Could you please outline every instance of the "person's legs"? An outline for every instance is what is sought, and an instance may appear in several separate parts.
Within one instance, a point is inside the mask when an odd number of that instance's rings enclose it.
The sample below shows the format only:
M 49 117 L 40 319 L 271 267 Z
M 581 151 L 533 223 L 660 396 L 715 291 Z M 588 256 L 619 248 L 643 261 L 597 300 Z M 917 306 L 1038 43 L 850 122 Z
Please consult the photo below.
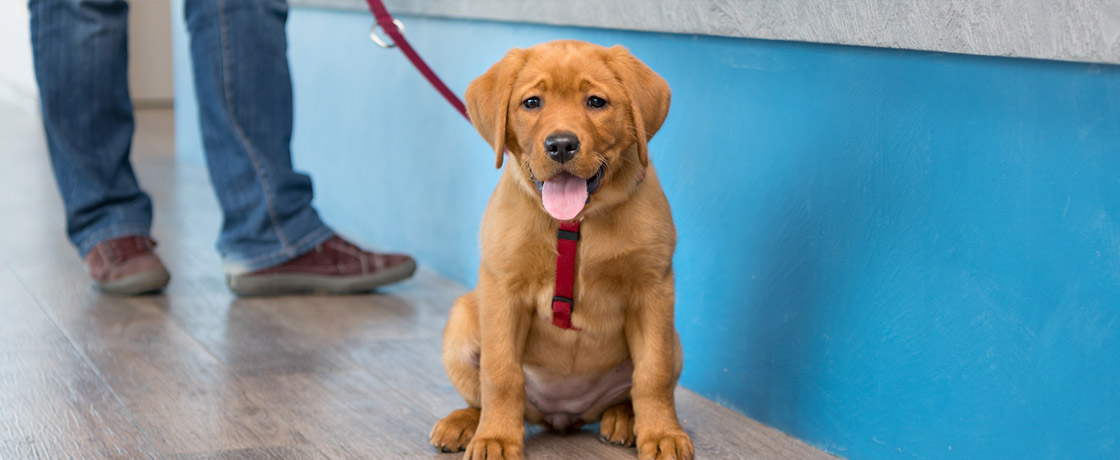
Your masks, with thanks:
M 290 149 L 292 126 L 292 91 L 287 59 L 286 23 L 287 3 L 281 0 L 186 0 L 185 10 L 190 36 L 201 127 L 210 175 L 224 215 L 218 246 L 230 274 L 245 273 L 279 264 L 309 251 L 332 236 L 333 232 L 322 223 L 311 204 L 313 193 L 310 177 L 293 171 Z
M 68 236 L 83 258 L 94 285 L 104 291 L 119 294 L 136 294 L 160 289 L 167 284 L 170 275 L 153 251 L 154 242 L 148 237 L 152 218 L 151 200 L 138 186 L 129 158 L 134 122 L 127 80 L 127 26 L 128 4 L 122 0 L 31 0 L 29 4 L 34 65 L 50 159 L 65 209 Z
M 367 252 L 336 236 L 320 219 L 311 205 L 313 194 L 310 178 L 293 170 L 290 148 L 293 114 L 291 81 L 288 67 L 286 34 L 287 4 L 285 0 L 187 0 L 184 7 L 190 38 L 202 134 L 211 178 L 225 218 L 217 247 L 224 257 L 229 286 L 236 294 L 251 295 L 314 292 L 345 293 L 365 291 L 410 277 L 417 266 L 410 256 Z
M 138 186 L 129 158 L 134 123 L 127 79 L 127 26 L 128 4 L 122 0 L 85 1 L 33 0 L 29 2 L 35 73 L 39 88 L 42 114 L 53 169 L 65 208 L 68 236 L 83 257 L 100 241 L 127 235 L 148 236 L 153 212 L 151 200 Z

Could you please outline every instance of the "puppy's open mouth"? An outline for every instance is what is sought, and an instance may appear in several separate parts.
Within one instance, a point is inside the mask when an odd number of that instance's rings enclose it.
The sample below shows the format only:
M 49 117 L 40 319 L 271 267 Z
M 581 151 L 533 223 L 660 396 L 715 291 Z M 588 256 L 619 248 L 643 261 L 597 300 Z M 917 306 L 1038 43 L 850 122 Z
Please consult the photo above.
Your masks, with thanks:
M 590 195 L 598 190 L 605 172 L 605 163 L 597 171 L 591 178 L 582 178 L 566 172 L 561 172 L 546 181 L 537 180 L 530 169 L 530 174 L 542 196 L 543 205 L 548 213 L 557 220 L 566 221 L 575 218 L 578 214 L 590 200 Z

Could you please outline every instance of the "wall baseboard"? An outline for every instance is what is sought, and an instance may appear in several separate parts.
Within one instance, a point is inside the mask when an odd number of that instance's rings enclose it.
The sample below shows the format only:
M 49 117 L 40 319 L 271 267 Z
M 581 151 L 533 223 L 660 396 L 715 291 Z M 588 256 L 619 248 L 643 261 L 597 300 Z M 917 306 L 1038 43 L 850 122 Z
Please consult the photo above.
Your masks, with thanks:
M 164 98 L 133 98 L 133 105 L 135 109 L 173 109 L 175 106 L 174 99 Z

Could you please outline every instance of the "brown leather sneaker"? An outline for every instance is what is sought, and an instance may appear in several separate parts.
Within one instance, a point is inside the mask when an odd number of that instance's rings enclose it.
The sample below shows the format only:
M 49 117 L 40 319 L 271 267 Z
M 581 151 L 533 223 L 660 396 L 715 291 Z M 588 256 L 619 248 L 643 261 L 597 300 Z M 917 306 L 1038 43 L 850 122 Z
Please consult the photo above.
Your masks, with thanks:
M 334 236 L 305 254 L 280 265 L 245 274 L 227 276 L 227 284 L 236 295 L 247 296 L 310 293 L 345 294 L 364 292 L 409 278 L 416 271 L 416 263 L 410 256 L 402 254 L 383 254 L 365 251 L 338 236 Z
M 166 268 L 153 250 L 155 242 L 149 238 L 141 236 L 127 236 L 99 242 L 86 256 L 84 262 L 95 287 L 106 293 L 120 295 L 133 295 L 157 291 L 163 288 L 169 283 L 170 276 Z

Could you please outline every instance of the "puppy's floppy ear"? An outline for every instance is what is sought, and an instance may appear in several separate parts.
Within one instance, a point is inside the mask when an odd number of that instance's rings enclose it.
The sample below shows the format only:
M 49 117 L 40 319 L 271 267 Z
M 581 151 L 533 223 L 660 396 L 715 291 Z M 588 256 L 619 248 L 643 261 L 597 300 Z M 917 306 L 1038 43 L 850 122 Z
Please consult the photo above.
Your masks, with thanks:
M 668 84 L 664 79 L 635 57 L 624 47 L 616 45 L 608 50 L 609 54 L 607 62 L 614 72 L 625 89 L 630 100 L 630 109 L 637 139 L 639 159 L 643 166 L 648 166 L 648 150 L 647 143 L 660 128 L 668 113 L 671 95 Z
M 515 48 L 507 53 L 504 58 L 495 64 L 485 73 L 470 83 L 465 94 L 466 106 L 470 120 L 485 140 L 494 147 L 496 156 L 496 168 L 501 168 L 506 147 L 508 109 L 514 80 L 526 60 L 525 50 Z

